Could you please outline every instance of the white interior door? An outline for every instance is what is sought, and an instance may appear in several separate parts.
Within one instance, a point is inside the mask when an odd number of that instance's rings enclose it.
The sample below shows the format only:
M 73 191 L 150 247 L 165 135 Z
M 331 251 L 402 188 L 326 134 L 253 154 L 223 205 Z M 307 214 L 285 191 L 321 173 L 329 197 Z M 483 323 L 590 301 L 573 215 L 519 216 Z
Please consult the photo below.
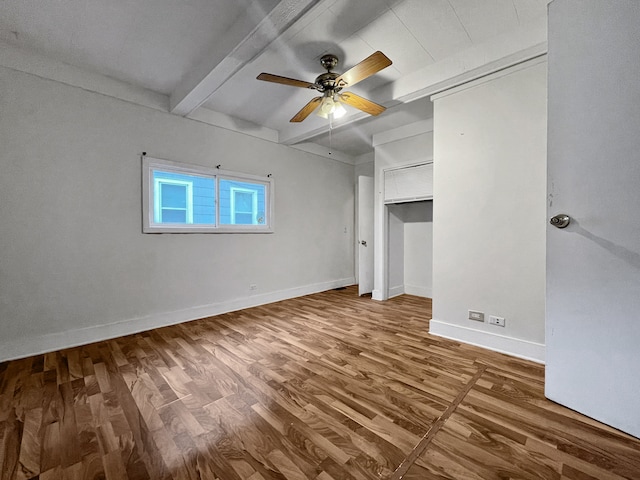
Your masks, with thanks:
M 374 177 L 358 176 L 358 235 L 357 239 L 358 243 L 358 271 L 359 295 L 370 293 L 373 291 L 374 281 L 374 249 L 373 245 L 374 231 Z
M 547 250 L 546 395 L 553 400 L 640 438 L 640 202 L 640 34 L 640 3 L 636 0 L 556 0 L 549 5 L 548 189 L 548 212 L 550 216 L 563 213 L 572 217 L 569 226 L 562 229 L 547 225 Z

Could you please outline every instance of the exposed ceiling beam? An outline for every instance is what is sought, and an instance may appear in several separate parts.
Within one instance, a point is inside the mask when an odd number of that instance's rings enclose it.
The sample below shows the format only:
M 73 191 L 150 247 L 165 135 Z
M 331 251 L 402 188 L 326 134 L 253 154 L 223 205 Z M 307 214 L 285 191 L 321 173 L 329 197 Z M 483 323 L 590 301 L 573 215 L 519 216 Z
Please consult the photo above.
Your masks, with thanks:
M 322 0 L 282 0 L 265 16 L 256 2 L 252 2 L 252 10 L 240 18 L 224 37 L 224 45 L 217 45 L 212 51 L 208 58 L 192 71 L 178 86 L 170 96 L 170 112 L 184 116 L 188 115 L 201 105 L 236 72 L 260 53 L 312 7 Z M 256 26 L 255 18 L 262 18 Z

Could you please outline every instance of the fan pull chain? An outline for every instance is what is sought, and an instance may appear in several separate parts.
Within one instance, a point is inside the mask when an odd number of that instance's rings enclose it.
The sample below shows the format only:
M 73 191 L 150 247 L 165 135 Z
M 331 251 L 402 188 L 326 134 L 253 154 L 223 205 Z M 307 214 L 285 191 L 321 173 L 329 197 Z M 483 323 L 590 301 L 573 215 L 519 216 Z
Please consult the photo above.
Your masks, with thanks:
M 329 114 L 329 137 L 330 143 L 329 150 L 328 154 L 331 155 L 332 153 L 332 124 L 333 114 Z

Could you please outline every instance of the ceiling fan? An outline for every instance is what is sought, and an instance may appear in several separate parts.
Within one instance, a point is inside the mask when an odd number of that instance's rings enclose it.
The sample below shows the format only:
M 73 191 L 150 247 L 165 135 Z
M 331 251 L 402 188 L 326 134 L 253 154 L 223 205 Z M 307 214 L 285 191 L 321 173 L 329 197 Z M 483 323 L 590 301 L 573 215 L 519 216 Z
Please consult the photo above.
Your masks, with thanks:
M 349 92 L 341 92 L 343 88 L 350 87 L 382 70 L 393 63 L 382 52 L 377 51 L 344 73 L 340 74 L 332 71 L 338 65 L 338 57 L 332 54 L 328 54 L 321 57 L 320 64 L 328 71 L 318 76 L 313 83 L 266 73 L 262 73 L 256 78 L 259 80 L 282 84 L 296 87 L 312 89 L 324 93 L 308 102 L 289 122 L 301 122 L 311 114 L 316 108 L 321 107 L 317 114 L 325 118 L 341 116 L 345 111 L 341 103 L 345 103 L 371 115 L 380 115 L 386 108 L 369 100 Z

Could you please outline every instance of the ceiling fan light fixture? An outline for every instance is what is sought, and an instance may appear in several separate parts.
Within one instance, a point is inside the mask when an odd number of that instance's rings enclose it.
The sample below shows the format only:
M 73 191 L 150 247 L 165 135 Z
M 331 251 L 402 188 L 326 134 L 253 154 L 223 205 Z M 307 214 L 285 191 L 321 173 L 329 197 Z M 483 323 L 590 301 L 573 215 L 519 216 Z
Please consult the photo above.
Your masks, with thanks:
M 327 119 L 331 116 L 335 119 L 341 118 L 346 114 L 346 110 L 340 101 L 336 98 L 337 94 L 336 97 L 328 96 L 323 97 L 323 98 L 316 114 L 322 118 Z
M 328 119 L 333 112 L 335 108 L 335 104 L 333 98 L 329 96 L 324 96 L 321 101 L 320 105 L 316 114 L 324 119 Z
M 334 98 L 334 103 L 333 118 L 336 119 L 342 118 L 347 112 L 347 111 L 342 104 L 337 98 Z

